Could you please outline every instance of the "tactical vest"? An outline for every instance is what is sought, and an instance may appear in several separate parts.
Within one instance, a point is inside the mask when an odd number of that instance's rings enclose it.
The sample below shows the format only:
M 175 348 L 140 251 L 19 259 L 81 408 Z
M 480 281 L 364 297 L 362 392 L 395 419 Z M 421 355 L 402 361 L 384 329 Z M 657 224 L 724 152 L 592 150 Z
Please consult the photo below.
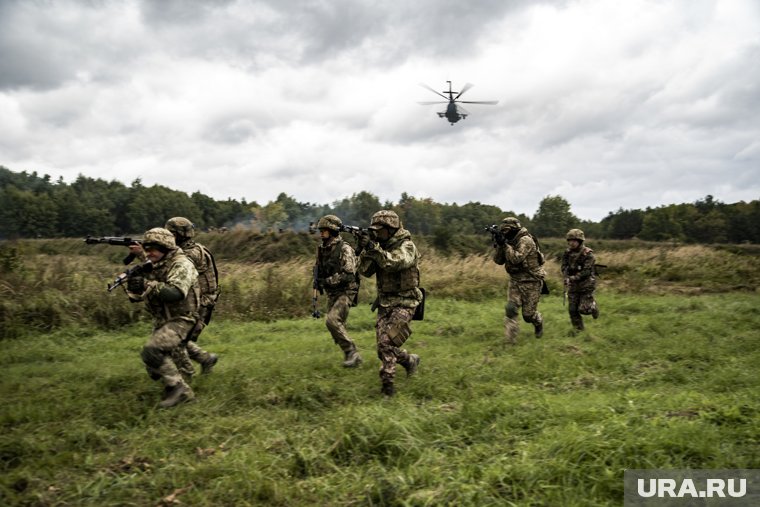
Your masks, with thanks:
M 569 275 L 576 274 L 583 265 L 585 264 L 588 254 L 594 252 L 589 248 L 584 246 L 577 255 L 573 255 L 573 252 L 567 250 L 564 255 L 563 264 L 567 266 L 568 272 Z
M 416 265 L 410 268 L 398 271 L 393 271 L 379 270 L 376 277 L 377 281 L 378 291 L 384 294 L 392 294 L 412 290 L 419 287 L 420 275 L 418 267 Z
M 319 246 L 318 255 L 318 272 L 320 278 L 327 278 L 337 273 L 342 273 L 341 255 L 344 242 L 340 237 L 335 243 L 328 247 Z M 353 281 L 345 281 L 336 286 L 330 288 L 330 290 L 357 290 L 359 285 L 355 282 L 359 274 L 356 274 Z
M 180 245 L 187 257 L 192 261 L 195 266 L 199 276 L 198 280 L 201 296 L 215 301 L 218 290 L 218 275 L 213 257 L 205 246 L 198 244 L 191 240 Z
M 164 322 L 181 319 L 197 321 L 200 298 L 200 290 L 197 282 L 191 286 L 186 297 L 180 301 L 168 303 L 161 300 L 157 294 L 150 294 L 146 300 L 146 306 L 149 312 L 158 320 Z M 163 259 L 154 265 L 152 272 L 146 276 L 147 279 L 161 282 L 165 282 L 172 267 L 183 259 L 193 264 L 180 250 L 175 250 L 168 253 Z
M 534 251 L 527 255 L 523 261 L 519 264 L 511 264 L 507 258 L 505 265 L 506 271 L 510 274 L 516 274 L 525 271 L 532 273 L 540 271 L 542 262 L 541 264 L 540 260 L 538 246 L 533 239 L 534 247 Z M 513 240 L 509 242 L 513 246 L 517 245 L 522 237 L 527 236 L 532 238 L 532 236 L 523 229 Z
M 415 265 L 409 268 L 396 271 L 390 271 L 379 269 L 376 274 L 378 292 L 384 294 L 392 294 L 412 290 L 419 287 L 420 279 L 420 273 L 415 259 Z M 403 243 L 403 241 L 398 244 L 399 248 Z

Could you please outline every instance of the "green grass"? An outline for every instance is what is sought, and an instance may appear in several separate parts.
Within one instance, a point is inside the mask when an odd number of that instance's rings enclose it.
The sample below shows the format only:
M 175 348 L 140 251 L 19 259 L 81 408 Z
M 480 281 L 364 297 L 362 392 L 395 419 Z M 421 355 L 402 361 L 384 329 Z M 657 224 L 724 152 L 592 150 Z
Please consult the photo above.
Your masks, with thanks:
M 504 346 L 502 322 L 504 300 L 493 298 L 479 303 L 440 299 L 429 300 L 425 322 L 415 322 L 408 348 L 423 358 L 417 377 L 407 379 L 401 371 L 394 400 L 381 399 L 374 346 L 374 316 L 364 304 L 352 311 L 348 326 L 366 361 L 358 370 L 346 370 L 322 320 L 298 319 L 257 322 L 214 321 L 201 338 L 202 345 L 222 356 L 214 373 L 193 380 L 198 401 L 168 411 L 155 408 L 161 389 L 145 375 L 138 353 L 150 330 L 147 322 L 108 332 L 72 326 L 27 338 L 3 341 L 0 424 L 0 503 L 6 505 L 176 505 L 329 505 L 621 505 L 623 494 L 623 471 L 627 468 L 760 468 L 760 379 L 756 372 L 760 358 L 758 296 L 754 293 L 690 296 L 637 296 L 602 292 L 599 297 L 603 316 L 597 321 L 588 320 L 586 333 L 573 334 L 559 295 L 551 295 L 540 305 L 546 322 L 545 337 L 537 341 L 525 324 L 517 347 Z

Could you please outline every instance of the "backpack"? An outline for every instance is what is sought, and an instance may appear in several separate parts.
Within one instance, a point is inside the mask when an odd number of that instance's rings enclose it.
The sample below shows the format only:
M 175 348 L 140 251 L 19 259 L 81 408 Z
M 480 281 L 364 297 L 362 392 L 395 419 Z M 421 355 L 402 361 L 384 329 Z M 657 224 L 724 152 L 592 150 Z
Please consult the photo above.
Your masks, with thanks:
M 530 233 L 529 234 L 530 236 L 533 240 L 536 246 L 537 252 L 537 257 L 538 265 L 541 266 L 545 264 L 545 257 L 541 250 L 540 243 L 538 239 L 534 234 Z

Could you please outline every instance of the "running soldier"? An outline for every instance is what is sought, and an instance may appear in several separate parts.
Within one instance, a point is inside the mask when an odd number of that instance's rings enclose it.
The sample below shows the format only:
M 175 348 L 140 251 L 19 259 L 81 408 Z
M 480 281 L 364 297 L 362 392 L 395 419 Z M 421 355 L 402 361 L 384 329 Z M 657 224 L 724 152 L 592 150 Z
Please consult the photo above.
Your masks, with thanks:
M 362 359 L 358 352 L 354 341 L 349 337 L 345 326 L 351 307 L 356 305 L 359 286 L 357 276 L 357 265 L 354 249 L 340 237 L 342 222 L 336 215 L 326 215 L 319 220 L 317 226 L 322 241 L 317 250 L 316 261 L 314 269 L 317 277 L 317 289 L 327 291 L 329 308 L 326 318 L 326 325 L 335 343 L 340 347 L 344 354 L 343 366 L 350 368 L 360 366 Z
M 542 266 L 543 262 L 543 257 L 532 235 L 520 223 L 516 217 L 508 217 L 503 219 L 499 227 L 501 234 L 495 244 L 495 250 L 493 259 L 496 264 L 504 265 L 509 276 L 508 297 L 508 302 L 505 309 L 505 335 L 507 343 L 515 345 L 519 331 L 519 324 L 516 318 L 522 307 L 522 317 L 525 322 L 533 324 L 536 338 L 540 338 L 543 334 L 543 320 L 538 308 L 539 300 L 544 284 L 545 272 Z
M 600 314 L 594 296 L 596 286 L 595 271 L 595 259 L 593 250 L 584 245 L 585 237 L 584 232 L 579 229 L 570 229 L 566 235 L 568 247 L 563 256 L 561 266 L 561 271 L 564 277 L 564 284 L 568 302 L 568 310 L 571 323 L 576 330 L 584 330 L 584 325 L 582 315 L 590 315 L 596 320 Z
M 218 361 L 218 355 L 204 350 L 197 343 L 198 337 L 210 321 L 216 303 L 219 296 L 218 272 L 213 256 L 206 247 L 194 241 L 195 233 L 195 225 L 185 217 L 173 217 L 166 222 L 165 228 L 173 234 L 177 245 L 194 264 L 198 273 L 198 281 L 201 294 L 200 305 L 198 312 L 199 318 L 183 347 L 179 347 L 175 352 L 174 357 L 175 362 L 182 373 L 187 377 L 192 377 L 195 370 L 190 360 L 200 363 L 202 374 L 210 374 L 214 366 Z
M 127 281 L 126 292 L 132 302 L 144 301 L 147 309 L 154 318 L 152 336 L 143 348 L 141 355 L 149 376 L 154 380 L 161 380 L 164 385 L 164 394 L 159 405 L 165 409 L 193 399 L 195 395 L 180 373 L 172 358 L 173 351 L 178 348 L 187 337 L 197 322 L 200 297 L 197 271 L 193 264 L 176 245 L 173 235 L 168 230 L 161 228 L 153 228 L 146 232 L 142 244 L 142 248 L 147 258 L 152 264 L 152 269 L 141 276 L 131 276 Z
M 423 302 L 423 294 L 419 287 L 420 274 L 418 268 L 419 254 L 409 232 L 404 229 L 397 214 L 389 210 L 380 210 L 371 217 L 370 233 L 360 236 L 358 250 L 360 254 L 359 273 L 366 277 L 376 276 L 377 286 L 377 299 L 373 306 L 377 306 L 376 336 L 378 356 L 382 364 L 380 369 L 381 391 L 387 398 L 394 395 L 394 380 L 397 363 L 404 367 L 408 376 L 414 375 L 420 362 L 420 357 L 400 348 L 412 333 L 410 324 L 416 309 Z

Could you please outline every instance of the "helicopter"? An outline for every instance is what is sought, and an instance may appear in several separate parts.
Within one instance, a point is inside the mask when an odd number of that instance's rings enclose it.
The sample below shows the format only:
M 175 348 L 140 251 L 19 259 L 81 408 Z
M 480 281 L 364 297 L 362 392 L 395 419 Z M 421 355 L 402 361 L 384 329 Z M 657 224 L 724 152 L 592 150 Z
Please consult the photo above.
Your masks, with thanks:
M 428 102 L 417 102 L 422 105 L 443 104 L 448 104 L 445 112 L 437 112 L 439 118 L 446 118 L 452 126 L 461 119 L 465 119 L 470 113 L 459 104 L 467 103 L 468 104 L 480 104 L 495 105 L 499 101 L 463 101 L 457 99 L 474 85 L 470 83 L 465 84 L 460 92 L 452 91 L 452 81 L 446 81 L 449 86 L 448 91 L 444 90 L 441 94 L 429 86 L 423 83 L 419 83 L 419 85 L 446 99 L 447 102 L 438 101 Z M 444 94 L 448 94 L 447 98 Z

